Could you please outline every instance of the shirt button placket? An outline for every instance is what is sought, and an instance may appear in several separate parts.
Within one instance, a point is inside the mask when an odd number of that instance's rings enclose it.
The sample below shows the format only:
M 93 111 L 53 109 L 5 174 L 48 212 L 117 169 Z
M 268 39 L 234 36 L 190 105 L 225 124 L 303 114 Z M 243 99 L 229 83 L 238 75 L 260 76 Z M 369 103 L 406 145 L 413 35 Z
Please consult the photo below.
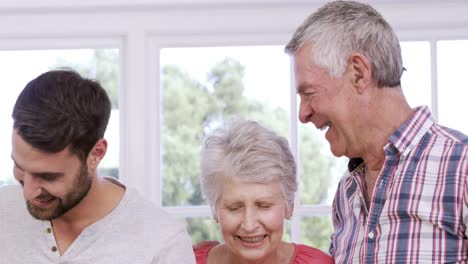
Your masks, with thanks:
M 47 227 L 46 229 L 46 233 L 49 234 L 53 233 L 52 232 L 52 228 L 51 227 Z M 52 246 L 51 249 L 51 251 L 55 253 L 56 251 L 57 253 L 58 248 L 56 246 Z

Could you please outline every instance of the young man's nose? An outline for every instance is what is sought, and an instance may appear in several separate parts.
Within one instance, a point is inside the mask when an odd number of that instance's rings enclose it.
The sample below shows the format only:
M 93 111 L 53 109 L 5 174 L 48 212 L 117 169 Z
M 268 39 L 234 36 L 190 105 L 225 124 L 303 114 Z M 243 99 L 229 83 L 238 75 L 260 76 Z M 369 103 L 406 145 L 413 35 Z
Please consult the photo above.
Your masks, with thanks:
M 25 174 L 21 181 L 23 186 L 23 194 L 25 199 L 27 200 L 31 200 L 35 198 L 41 194 L 42 192 L 42 188 L 38 180 L 36 180 L 33 176 Z

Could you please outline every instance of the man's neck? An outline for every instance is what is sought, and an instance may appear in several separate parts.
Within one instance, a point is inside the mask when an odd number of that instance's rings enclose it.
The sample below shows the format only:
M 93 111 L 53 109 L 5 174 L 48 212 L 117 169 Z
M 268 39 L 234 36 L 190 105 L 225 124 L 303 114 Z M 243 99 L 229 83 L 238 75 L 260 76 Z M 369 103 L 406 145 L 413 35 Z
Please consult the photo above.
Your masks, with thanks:
M 368 125 L 366 129 L 362 129 L 363 131 L 362 135 L 363 147 L 361 153 L 361 158 L 363 158 L 368 168 L 373 171 L 381 169 L 385 159 L 384 146 L 387 144 L 390 137 L 406 120 L 408 120 L 413 113 L 413 111 L 406 101 L 402 93 L 401 88 L 390 88 L 375 88 L 375 94 L 367 112 L 366 122 Z
M 362 147 L 359 156 L 364 160 L 366 167 L 365 179 L 366 189 L 366 203 L 368 208 L 372 200 L 373 191 L 385 161 L 385 156 L 384 147 L 388 142 L 389 139 L 402 124 L 409 119 L 413 111 L 406 101 L 400 88 L 387 88 L 374 88 L 373 93 L 366 107 L 369 107 L 362 114 L 364 122 L 362 122 L 363 126 L 360 130 L 362 131 L 361 138 Z
M 61 254 L 63 254 L 84 229 L 103 218 L 114 210 L 118 205 L 124 194 L 125 190 L 122 186 L 117 185 L 103 178 L 95 177 L 88 193 L 81 202 L 62 216 L 51 221 L 58 248 Z

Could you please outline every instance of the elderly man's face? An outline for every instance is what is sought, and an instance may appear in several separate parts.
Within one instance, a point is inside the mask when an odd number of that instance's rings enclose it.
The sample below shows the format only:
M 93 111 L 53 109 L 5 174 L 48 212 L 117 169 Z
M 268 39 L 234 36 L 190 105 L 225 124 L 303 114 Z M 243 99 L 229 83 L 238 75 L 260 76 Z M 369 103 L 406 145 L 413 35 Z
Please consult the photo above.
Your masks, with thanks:
M 285 199 L 281 189 L 279 182 L 274 182 L 262 184 L 256 183 L 244 183 L 234 177 L 232 178 L 227 178 L 221 191 L 222 195 L 218 201 L 216 208 L 218 219 L 226 245 L 232 253 L 241 259 L 251 261 L 265 261 L 261 263 L 270 263 L 269 260 L 274 259 L 276 250 L 280 244 L 283 232 L 284 219 L 290 216 L 286 209 Z
M 346 71 L 341 78 L 331 78 L 327 71 L 321 67 L 311 63 L 311 54 L 312 50 L 309 45 L 305 45 L 294 54 L 294 69 L 297 93 L 300 97 L 299 120 L 303 123 L 312 122 L 319 130 L 326 130 L 325 137 L 329 143 L 332 153 L 337 157 L 345 155 L 349 157 L 352 156 L 353 148 L 357 143 L 356 136 L 360 133 L 355 127 L 355 115 L 353 105 L 354 96 L 349 84 Z

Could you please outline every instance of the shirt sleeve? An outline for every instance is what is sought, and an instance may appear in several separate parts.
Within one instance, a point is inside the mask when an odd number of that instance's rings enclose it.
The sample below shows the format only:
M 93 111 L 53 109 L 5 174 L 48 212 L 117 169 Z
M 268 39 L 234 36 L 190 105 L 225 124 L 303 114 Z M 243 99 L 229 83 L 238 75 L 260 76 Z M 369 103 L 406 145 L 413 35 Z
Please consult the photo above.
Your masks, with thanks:
M 162 250 L 160 255 L 155 257 L 151 264 L 173 264 L 178 263 L 191 264 L 195 264 L 195 258 L 190 239 L 188 235 L 185 230 L 180 232 L 170 240 L 167 243 L 166 247 Z

